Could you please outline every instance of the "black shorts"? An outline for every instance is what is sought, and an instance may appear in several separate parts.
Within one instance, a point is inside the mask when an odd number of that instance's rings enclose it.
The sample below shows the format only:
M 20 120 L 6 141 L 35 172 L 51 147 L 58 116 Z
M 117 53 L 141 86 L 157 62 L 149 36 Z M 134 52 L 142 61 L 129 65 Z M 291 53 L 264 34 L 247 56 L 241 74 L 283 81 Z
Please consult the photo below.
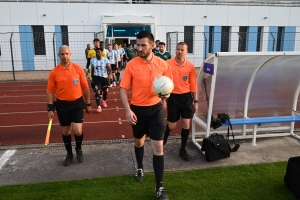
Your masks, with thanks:
M 116 71 L 116 64 L 110 64 L 111 66 L 112 73 L 115 73 Z
M 167 120 L 170 122 L 177 122 L 180 118 L 189 119 L 193 118 L 194 112 L 193 99 L 191 93 L 189 92 L 190 93 L 180 94 L 171 94 L 167 101 Z
M 75 123 L 83 123 L 84 113 L 85 103 L 82 97 L 80 97 L 80 98 L 74 101 L 66 101 L 57 99 L 56 105 L 56 109 L 59 121 L 61 126 L 69 126 L 72 122 Z
M 136 125 L 132 125 L 133 132 L 133 136 L 138 139 L 142 138 L 145 134 L 151 138 L 153 140 L 163 140 L 164 136 L 166 122 L 165 124 L 165 114 L 162 105 L 160 101 L 158 104 L 151 106 L 139 106 L 131 105 L 130 107 L 131 109 L 135 114 L 137 118 L 137 122 Z
M 93 89 L 94 91 L 101 90 L 108 88 L 108 78 L 106 78 L 98 76 L 94 76 L 93 81 L 94 87 Z

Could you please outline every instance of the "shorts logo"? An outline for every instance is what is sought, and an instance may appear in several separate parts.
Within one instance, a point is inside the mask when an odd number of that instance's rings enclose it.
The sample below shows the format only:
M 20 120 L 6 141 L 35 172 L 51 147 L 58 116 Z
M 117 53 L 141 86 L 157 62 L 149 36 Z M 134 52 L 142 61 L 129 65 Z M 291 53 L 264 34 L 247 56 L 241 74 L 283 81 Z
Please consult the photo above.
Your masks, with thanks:
M 74 78 L 73 83 L 75 85 L 79 84 L 78 83 L 78 79 L 76 78 Z
M 184 77 L 183 75 L 183 81 L 187 81 L 188 77 L 186 74 Z

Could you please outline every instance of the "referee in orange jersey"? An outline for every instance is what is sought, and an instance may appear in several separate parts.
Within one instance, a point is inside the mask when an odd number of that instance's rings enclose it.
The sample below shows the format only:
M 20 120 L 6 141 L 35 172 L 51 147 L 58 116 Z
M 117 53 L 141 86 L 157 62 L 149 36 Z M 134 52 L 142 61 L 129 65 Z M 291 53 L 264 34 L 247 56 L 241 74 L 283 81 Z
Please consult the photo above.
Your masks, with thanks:
M 63 163 L 66 167 L 70 164 L 73 158 L 72 145 L 71 131 L 73 130 L 75 138 L 76 144 L 76 155 L 78 163 L 83 161 L 82 148 L 83 135 L 82 128 L 84 115 L 83 112 L 84 108 L 88 114 L 91 109 L 90 93 L 87 80 L 83 68 L 77 64 L 70 62 L 71 52 L 68 46 L 64 45 L 60 47 L 58 55 L 61 61 L 61 63 L 52 70 L 49 75 L 47 89 L 46 93 L 47 101 L 48 115 L 49 119 L 52 119 L 54 114 L 54 92 L 56 92 L 56 109 L 59 121 L 62 128 L 62 135 L 64 144 L 67 151 L 67 155 Z
M 141 31 L 136 37 L 136 41 L 138 53 L 139 56 L 131 60 L 126 66 L 120 85 L 120 95 L 126 114 L 126 119 L 128 123 L 132 125 L 133 135 L 135 139 L 135 153 L 137 164 L 138 164 L 135 176 L 136 181 L 139 182 L 143 181 L 143 167 L 144 147 L 144 143 L 146 135 L 150 137 L 153 154 L 153 165 L 156 183 L 155 192 L 155 196 L 160 198 L 162 200 L 167 200 L 169 199 L 163 186 L 164 163 L 163 142 L 165 127 L 165 115 L 161 98 L 155 94 L 152 88 L 152 84 L 156 76 L 167 76 L 172 79 L 172 74 L 171 67 L 163 60 L 157 57 L 151 52 L 154 45 L 154 38 L 151 32 L 145 31 Z M 130 105 L 128 102 L 127 92 L 131 87 L 131 92 Z
M 169 123 L 167 124 L 165 133 L 164 138 L 164 144 L 166 144 L 169 134 L 171 130 L 175 129 L 178 120 L 181 118 L 182 123 L 181 138 L 181 148 L 179 154 L 184 160 L 189 161 L 190 157 L 185 149 L 189 134 L 190 119 L 192 119 L 195 111 L 198 109 L 197 88 L 196 81 L 196 74 L 194 64 L 186 59 L 186 56 L 188 52 L 188 45 L 184 42 L 179 42 L 176 47 L 176 56 L 173 58 L 166 61 L 172 68 L 174 88 L 167 102 L 167 119 Z

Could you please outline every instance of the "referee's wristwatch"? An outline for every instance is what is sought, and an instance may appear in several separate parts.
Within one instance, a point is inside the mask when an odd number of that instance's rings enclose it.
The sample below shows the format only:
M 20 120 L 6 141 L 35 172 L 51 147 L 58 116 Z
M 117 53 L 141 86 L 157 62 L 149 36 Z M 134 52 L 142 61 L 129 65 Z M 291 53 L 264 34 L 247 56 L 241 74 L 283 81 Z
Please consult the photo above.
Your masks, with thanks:
M 91 103 L 87 103 L 86 106 L 91 106 Z
M 195 100 L 192 102 L 197 103 L 198 103 L 198 100 Z

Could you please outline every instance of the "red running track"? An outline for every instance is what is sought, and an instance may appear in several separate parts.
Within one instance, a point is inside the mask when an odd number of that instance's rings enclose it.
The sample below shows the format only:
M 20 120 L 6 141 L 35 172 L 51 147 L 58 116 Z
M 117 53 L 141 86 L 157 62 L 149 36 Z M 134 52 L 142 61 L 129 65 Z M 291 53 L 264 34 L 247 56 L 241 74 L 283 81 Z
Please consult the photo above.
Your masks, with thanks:
M 43 82 L 18 82 L 0 83 L 0 146 L 35 144 L 44 144 L 46 132 L 48 124 L 48 120 L 46 108 L 46 89 L 47 81 Z M 87 141 L 102 140 L 125 139 L 133 138 L 131 126 L 126 121 L 125 112 L 122 105 L 119 94 L 119 87 L 109 88 L 107 103 L 109 107 L 103 108 L 101 113 L 96 113 L 96 104 L 93 98 L 94 94 L 91 89 L 92 111 L 90 114 L 85 114 L 84 120 L 83 131 L 85 135 L 84 140 Z M 61 129 L 56 114 L 55 115 L 51 131 L 50 143 L 62 143 Z M 171 132 L 171 135 L 178 135 L 181 129 L 181 125 L 179 122 L 177 128 Z

